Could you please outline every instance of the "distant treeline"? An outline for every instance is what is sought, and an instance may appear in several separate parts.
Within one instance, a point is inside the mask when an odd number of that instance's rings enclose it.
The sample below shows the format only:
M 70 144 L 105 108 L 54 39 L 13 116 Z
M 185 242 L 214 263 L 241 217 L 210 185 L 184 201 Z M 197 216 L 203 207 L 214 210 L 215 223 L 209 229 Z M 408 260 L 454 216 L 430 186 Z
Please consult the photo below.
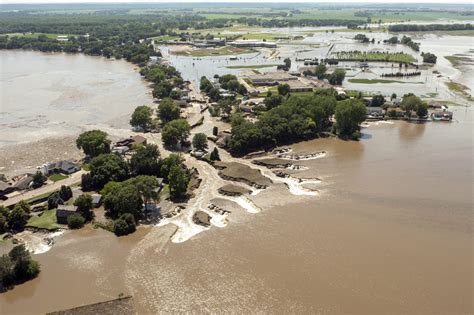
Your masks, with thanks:
M 409 24 L 398 24 L 389 26 L 389 31 L 394 32 L 418 32 L 441 31 L 445 31 L 466 30 L 472 30 L 474 29 L 472 24 L 431 24 L 427 25 Z

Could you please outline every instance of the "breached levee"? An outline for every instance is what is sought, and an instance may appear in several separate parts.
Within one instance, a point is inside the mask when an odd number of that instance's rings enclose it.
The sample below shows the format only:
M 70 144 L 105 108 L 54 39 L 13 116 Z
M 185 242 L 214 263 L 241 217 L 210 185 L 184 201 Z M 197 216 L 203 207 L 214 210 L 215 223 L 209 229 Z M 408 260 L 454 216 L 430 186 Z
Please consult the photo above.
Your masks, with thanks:
M 290 162 L 286 159 L 276 158 L 271 158 L 269 159 L 263 159 L 253 160 L 252 162 L 253 164 L 263 166 L 270 169 L 280 169 L 299 170 L 304 170 L 308 168 L 302 165 L 296 165 Z
M 261 174 L 259 170 L 251 167 L 245 164 L 240 163 L 236 162 L 215 162 L 214 167 L 219 170 L 218 175 L 223 179 L 230 181 L 241 182 L 246 184 L 257 189 L 266 189 L 273 182 L 269 178 Z
M 55 242 L 55 238 L 59 236 L 65 232 L 61 230 L 54 232 L 35 232 L 26 230 L 14 235 L 14 239 L 19 243 L 24 244 L 27 250 L 34 254 L 40 254 L 45 253 L 51 249 Z
M 296 154 L 288 153 L 277 154 L 277 157 L 281 158 L 281 159 L 298 161 L 311 160 L 317 159 L 326 156 L 326 152 L 324 151 L 318 151 L 320 152 L 304 153 L 300 153 Z

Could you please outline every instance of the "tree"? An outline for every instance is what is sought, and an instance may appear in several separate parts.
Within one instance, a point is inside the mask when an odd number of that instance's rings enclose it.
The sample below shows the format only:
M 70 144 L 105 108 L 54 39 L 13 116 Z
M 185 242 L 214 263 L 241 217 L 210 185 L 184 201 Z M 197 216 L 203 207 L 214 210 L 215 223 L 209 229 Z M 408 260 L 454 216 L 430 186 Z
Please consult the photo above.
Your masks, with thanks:
M 94 214 L 92 210 L 93 208 L 93 200 L 91 195 L 85 194 L 81 194 L 74 202 L 74 206 L 76 206 L 78 211 L 86 221 L 90 221 L 92 219 L 93 215 Z
M 68 227 L 71 229 L 78 229 L 83 227 L 85 222 L 85 218 L 79 213 L 75 213 L 68 216 L 67 221 Z
M 428 104 L 427 106 L 426 102 L 421 102 L 416 105 L 415 110 L 418 117 L 421 118 L 426 117 L 428 113 Z
M 136 223 L 134 218 L 132 214 L 125 213 L 118 218 L 120 219 L 115 220 L 113 229 L 115 234 L 118 236 L 128 235 L 129 234 L 135 232 L 136 228 Z
M 290 90 L 290 86 L 287 84 L 279 84 L 277 88 L 278 89 L 278 93 L 283 96 L 287 96 L 285 95 L 289 94 Z
M 198 133 L 194 135 L 192 142 L 192 144 L 195 150 L 206 151 L 208 147 L 207 140 L 207 136 L 203 133 Z
M 335 85 L 341 85 L 344 80 L 345 76 L 346 73 L 344 69 L 338 68 L 336 69 L 335 69 L 333 73 L 329 75 L 328 80 L 330 84 Z
M 188 184 L 189 182 L 189 178 L 187 174 L 183 168 L 178 165 L 173 165 L 170 170 L 168 177 L 170 196 L 173 198 L 177 198 L 182 197 L 186 193 Z
M 54 192 L 56 193 L 53 193 L 49 196 L 47 201 L 48 205 L 48 209 L 54 209 L 58 207 L 58 205 L 63 204 L 64 204 L 64 201 L 60 196 L 59 192 Z
M 350 99 L 348 100 L 342 101 L 337 104 L 335 112 L 336 124 L 336 129 L 340 137 L 354 137 L 356 133 L 360 129 L 359 125 L 365 120 L 366 114 L 366 107 L 360 100 Z
M 87 131 L 81 134 L 76 141 L 76 144 L 78 148 L 83 150 L 85 154 L 92 158 L 104 153 L 110 153 L 110 145 L 111 141 L 107 137 L 107 133 L 99 130 L 90 130 L 92 131 Z
M 321 80 L 324 79 L 326 74 L 327 68 L 325 64 L 321 63 L 316 67 L 315 74 L 317 77 L 317 78 Z
M 112 181 L 122 181 L 128 178 L 129 174 L 129 169 L 127 163 L 119 156 L 115 154 L 102 154 L 91 160 L 90 166 L 90 172 L 92 179 L 93 185 L 98 188 L 102 188 L 107 182 Z
M 285 58 L 284 60 L 285 68 L 289 70 L 291 67 L 291 59 L 289 58 Z
M 269 95 L 271 96 L 267 96 L 264 100 L 264 103 L 267 110 L 269 110 L 278 106 L 281 105 L 284 99 L 283 96 L 279 95 Z
M 144 105 L 142 106 L 138 106 L 134 111 L 131 118 L 130 123 L 131 126 L 136 128 L 140 128 L 142 130 L 147 130 L 150 128 L 152 121 L 152 109 L 148 106 Z
M 214 147 L 214 148 L 210 155 L 210 160 L 213 161 L 217 161 L 215 160 L 219 161 L 220 159 L 219 152 L 217 148 L 218 147 Z
M 142 209 L 143 203 L 140 193 L 137 187 L 128 183 L 116 183 L 109 193 L 104 195 L 104 206 L 108 213 L 112 218 L 116 218 L 125 213 L 131 213 L 134 217 L 138 218 Z
M 177 119 L 172 121 L 165 125 L 162 132 L 162 139 L 165 145 L 170 146 L 174 146 L 180 143 L 182 144 L 186 142 L 190 134 L 190 127 L 187 121 L 183 119 Z
M 59 192 L 59 196 L 62 200 L 66 201 L 73 197 L 72 189 L 69 186 L 63 185 L 60 188 Z
M 9 253 L 8 256 L 13 266 L 13 273 L 12 278 L 14 282 L 23 282 L 31 279 L 37 276 L 40 271 L 40 268 L 38 263 L 32 259 L 30 253 L 26 249 L 25 244 L 15 246 Z
M 158 107 L 158 114 L 163 125 L 165 125 L 169 122 L 176 119 L 179 119 L 180 115 L 180 110 L 173 100 L 169 98 L 164 98 L 160 103 Z
M 423 53 L 421 54 L 423 58 L 423 62 L 426 63 L 436 64 L 437 60 L 437 56 L 431 53 Z
M 381 106 L 385 103 L 385 99 L 384 96 L 379 94 L 380 95 L 374 95 L 372 98 L 371 102 L 371 106 L 377 107 Z
M 218 127 L 217 126 L 213 126 L 213 131 L 212 132 L 214 136 L 218 136 Z
M 15 230 L 23 230 L 29 218 L 29 216 L 27 212 L 20 204 L 17 204 L 9 214 L 8 220 L 10 229 Z
M 397 94 L 396 93 L 392 93 L 391 98 L 391 102 L 392 100 L 397 98 Z
M 172 166 L 176 165 L 181 166 L 184 161 L 184 160 L 181 154 L 177 153 L 173 153 L 163 160 L 160 171 L 162 177 L 167 181 L 169 173 L 172 167 Z
M 212 87 L 207 94 L 208 94 L 209 97 L 211 101 L 216 102 L 220 99 L 220 92 L 218 88 Z
M 153 144 L 148 144 L 137 149 L 130 159 L 130 168 L 132 173 L 136 175 L 158 175 L 160 168 L 160 153 L 157 146 Z
M 405 95 L 400 105 L 401 108 L 405 111 L 408 118 L 411 118 L 411 115 L 412 111 L 415 111 L 422 106 L 423 102 L 420 98 L 414 95 L 407 95 L 406 97 Z
M 38 188 L 42 186 L 43 186 L 47 179 L 41 172 L 37 171 L 33 176 L 32 187 L 34 188 Z
M 82 174 L 81 179 L 81 187 L 83 191 L 91 191 L 93 188 L 94 183 L 93 185 L 92 177 L 90 173 L 85 173 L 87 174 Z

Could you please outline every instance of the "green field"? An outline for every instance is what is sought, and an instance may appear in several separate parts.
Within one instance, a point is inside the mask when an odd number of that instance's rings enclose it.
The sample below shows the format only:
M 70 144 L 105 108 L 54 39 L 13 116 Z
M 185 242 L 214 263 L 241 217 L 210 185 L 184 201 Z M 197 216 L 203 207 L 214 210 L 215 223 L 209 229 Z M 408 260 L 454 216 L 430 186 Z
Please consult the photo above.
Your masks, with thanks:
M 280 65 L 278 64 L 265 64 L 261 65 L 244 65 L 228 66 L 225 68 L 232 69 L 256 69 L 261 68 L 274 67 Z
M 49 38 L 52 39 L 56 39 L 58 35 L 59 36 L 65 36 L 69 34 L 61 34 L 43 33 L 11 33 L 6 35 L 14 37 L 13 36 L 29 38 L 36 38 L 40 35 L 45 35 Z
M 395 80 L 375 79 L 348 79 L 348 82 L 352 83 L 365 84 L 376 84 L 380 83 L 384 84 L 391 83 L 403 83 L 418 84 L 422 84 L 422 82 L 415 82 L 401 81 Z
M 215 48 L 196 49 L 188 51 L 180 51 L 175 53 L 176 55 L 187 56 L 200 57 L 211 56 L 215 56 L 234 55 L 252 53 L 257 51 L 249 48 L 240 48 L 229 46 L 223 46 L 225 47 Z
M 53 174 L 48 176 L 48 179 L 54 182 L 55 182 L 68 178 L 68 176 L 61 174 Z
M 56 216 L 56 209 L 51 209 L 53 210 L 48 210 L 44 211 L 42 215 L 38 216 L 34 216 L 29 219 L 26 225 L 27 227 L 44 229 L 51 230 L 55 230 L 59 228 L 60 228 L 64 227 L 58 224 L 57 225 Z
M 357 51 L 339 51 L 331 54 L 335 59 L 343 61 L 377 61 L 396 62 L 400 62 L 407 63 L 414 62 L 417 60 L 413 56 L 405 53 L 390 53 L 374 52 L 370 53 Z

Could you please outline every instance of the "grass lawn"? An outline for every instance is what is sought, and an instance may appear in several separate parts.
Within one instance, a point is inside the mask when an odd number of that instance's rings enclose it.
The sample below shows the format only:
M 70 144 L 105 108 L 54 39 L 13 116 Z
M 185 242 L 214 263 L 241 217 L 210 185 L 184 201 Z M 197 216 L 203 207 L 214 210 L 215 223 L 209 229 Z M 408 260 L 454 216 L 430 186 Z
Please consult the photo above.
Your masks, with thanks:
M 57 225 L 56 216 L 56 209 L 50 209 L 52 210 L 47 210 L 43 212 L 41 216 L 34 216 L 29 219 L 26 225 L 28 227 L 45 229 L 49 230 L 53 230 L 64 227 L 58 224 Z
M 260 65 L 244 65 L 228 66 L 225 68 L 232 69 L 256 69 L 261 68 L 274 67 L 280 65 L 278 64 L 264 64 Z
M 332 54 L 335 58 L 339 60 L 358 61 L 375 61 L 398 62 L 403 62 L 405 63 L 414 62 L 417 60 L 412 56 L 405 53 L 389 53 L 375 52 L 371 53 L 356 51 L 357 52 L 339 51 Z
M 405 83 L 418 84 L 422 84 L 422 82 L 415 82 L 401 81 L 395 80 L 375 79 L 348 79 L 348 82 L 352 83 L 367 84 L 375 84 L 380 83 L 384 84 L 389 83 Z
M 211 48 L 199 49 L 187 51 L 180 51 L 175 53 L 176 55 L 189 56 L 198 57 L 213 56 L 217 56 L 234 55 L 252 53 L 257 51 L 249 48 L 241 48 L 229 46 L 225 46 L 218 48 Z
M 247 34 L 241 34 L 239 37 L 239 38 L 247 40 L 274 40 L 276 36 L 277 37 L 284 37 L 289 35 L 280 34 L 276 33 L 249 33 Z
M 53 174 L 48 176 L 48 179 L 54 182 L 55 182 L 68 178 L 68 176 L 61 174 Z
M 452 56 L 445 56 L 446 59 L 455 67 L 457 67 L 463 64 L 464 63 L 472 62 L 473 60 L 473 59 L 467 56 L 454 55 Z

